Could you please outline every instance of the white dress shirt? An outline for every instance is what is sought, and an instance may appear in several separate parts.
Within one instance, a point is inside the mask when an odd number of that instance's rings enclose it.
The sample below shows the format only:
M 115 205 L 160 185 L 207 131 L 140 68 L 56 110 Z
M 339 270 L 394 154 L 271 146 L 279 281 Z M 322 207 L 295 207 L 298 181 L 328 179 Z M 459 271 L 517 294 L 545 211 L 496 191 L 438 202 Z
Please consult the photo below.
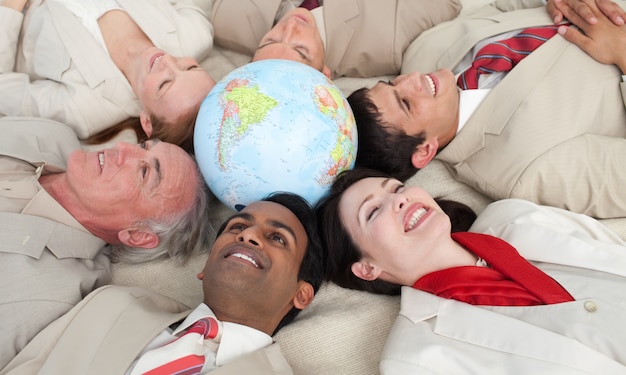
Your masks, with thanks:
M 228 322 L 221 322 L 221 331 L 218 345 L 205 345 L 205 363 L 201 373 L 206 373 L 231 361 L 241 356 L 255 351 L 267 346 L 271 345 L 273 341 L 272 337 L 261 331 L 244 325 Z M 216 317 L 212 311 L 206 304 L 202 303 L 193 311 L 192 311 L 177 328 L 173 330 L 169 328 L 163 331 L 148 344 L 133 363 L 125 374 L 130 374 L 132 370 L 141 356 L 150 350 L 164 345 L 179 337 L 198 320 L 205 317 Z

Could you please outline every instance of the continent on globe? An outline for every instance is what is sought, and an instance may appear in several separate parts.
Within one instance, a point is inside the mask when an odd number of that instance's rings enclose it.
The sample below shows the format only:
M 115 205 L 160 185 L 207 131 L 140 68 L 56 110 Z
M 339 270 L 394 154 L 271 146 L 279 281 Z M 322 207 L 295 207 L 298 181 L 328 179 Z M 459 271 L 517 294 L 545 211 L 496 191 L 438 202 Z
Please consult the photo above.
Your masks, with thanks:
M 242 136 L 243 136 L 251 125 L 261 123 L 265 118 L 269 110 L 274 108 L 279 104 L 276 100 L 259 92 L 258 86 L 248 86 L 249 81 L 244 79 L 234 79 L 226 86 L 224 95 L 220 97 L 221 103 L 224 109 L 221 125 L 220 136 L 218 140 L 218 151 L 220 167 L 225 170 L 228 162 L 229 148 L 235 142 Z

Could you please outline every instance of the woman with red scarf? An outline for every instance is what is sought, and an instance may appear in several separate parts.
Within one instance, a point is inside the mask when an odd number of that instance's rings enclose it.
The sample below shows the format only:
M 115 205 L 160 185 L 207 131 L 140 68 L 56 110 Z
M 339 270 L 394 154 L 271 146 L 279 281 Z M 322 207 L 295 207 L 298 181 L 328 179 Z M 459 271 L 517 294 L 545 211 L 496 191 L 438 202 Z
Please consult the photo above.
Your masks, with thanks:
M 392 331 L 381 362 L 382 373 L 414 373 L 418 371 L 444 373 L 528 373 L 535 370 L 563 373 L 626 373 L 626 328 L 622 317 L 626 309 L 626 261 L 625 242 L 590 217 L 518 200 L 499 201 L 487 208 L 470 229 L 474 216 L 464 208 L 447 201 L 437 201 L 421 188 L 404 184 L 376 171 L 356 170 L 343 175 L 335 182 L 331 194 L 318 206 L 323 237 L 329 253 L 328 279 L 346 287 L 388 294 L 402 293 L 402 305 L 400 315 Z

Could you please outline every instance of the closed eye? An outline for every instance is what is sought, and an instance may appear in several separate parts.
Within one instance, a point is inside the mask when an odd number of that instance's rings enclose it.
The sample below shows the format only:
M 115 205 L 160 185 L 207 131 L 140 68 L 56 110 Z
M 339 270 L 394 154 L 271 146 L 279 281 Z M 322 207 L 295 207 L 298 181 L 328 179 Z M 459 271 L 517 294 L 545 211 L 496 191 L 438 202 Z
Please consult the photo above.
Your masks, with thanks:
M 366 221 L 370 221 L 373 217 L 375 213 L 379 210 L 380 206 L 372 206 L 366 213 Z
M 170 82 L 172 81 L 170 80 L 169 79 L 164 81 L 159 85 L 158 90 L 161 90 L 164 86 Z

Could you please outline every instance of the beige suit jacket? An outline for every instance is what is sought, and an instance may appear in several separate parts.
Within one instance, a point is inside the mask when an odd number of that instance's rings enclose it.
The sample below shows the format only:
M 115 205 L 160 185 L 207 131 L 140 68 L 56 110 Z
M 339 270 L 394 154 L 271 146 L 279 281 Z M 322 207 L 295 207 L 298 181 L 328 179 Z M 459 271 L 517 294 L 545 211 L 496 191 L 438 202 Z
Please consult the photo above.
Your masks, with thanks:
M 104 49 L 83 26 L 81 21 L 61 4 L 53 0 L 32 0 L 25 16 L 7 7 L 0 7 L 0 50 L 2 54 L 0 61 L 0 115 L 31 116 L 54 119 L 71 127 L 81 139 L 85 138 L 125 119 L 139 115 L 141 106 L 125 77 L 112 61 Z M 189 0 L 171 2 L 167 0 L 118 0 L 119 4 L 135 21 L 156 46 L 175 56 L 192 56 L 199 60 L 205 58 L 212 47 L 212 27 L 206 15 Z
M 61 206 L 39 189 L 37 181 L 41 173 L 64 171 L 68 154 L 81 147 L 75 135 L 66 125 L 47 120 L 20 117 L 16 118 L 6 117 L 0 119 L 0 220 L 0 323 L 0 369 L 45 326 L 66 312 L 92 290 L 110 281 L 109 258 L 101 252 L 106 243 L 84 229 Z
M 559 207 L 601 218 L 626 216 L 626 195 L 622 193 L 626 182 L 626 170 L 623 166 L 626 156 L 626 115 L 625 104 L 626 84 L 622 82 L 622 74 L 617 67 L 598 63 L 577 47 L 557 35 L 527 57 L 506 76 L 490 93 L 475 111 L 461 131 L 436 157 L 446 163 L 456 179 L 470 185 L 493 199 L 514 197 L 527 199 L 542 204 Z M 476 15 L 442 24 L 424 33 L 406 50 L 403 73 L 415 71 L 429 72 L 442 68 L 453 69 L 479 40 L 508 31 L 527 27 L 552 24 L 544 7 L 503 13 L 494 7 L 488 6 L 478 11 Z M 624 7 L 624 1 L 617 2 Z
M 436 1 L 418 0 L 324 0 L 323 6 L 326 40 L 326 63 L 330 68 L 334 78 L 342 76 L 367 77 L 395 74 L 399 72 L 404 50 L 421 32 L 437 24 L 457 16 L 461 8 L 459 0 L 442 0 Z M 264 35 L 271 27 L 282 0 L 215 0 L 211 20 L 215 28 L 215 42 L 227 48 L 252 55 Z
M 124 374 L 146 345 L 157 335 L 170 325 L 184 318 L 190 311 L 186 306 L 166 297 L 142 288 L 107 286 L 93 292 L 68 313 L 51 324 L 34 339 L 0 374 L 44 374 L 109 375 Z M 280 350 L 277 343 L 227 364 L 211 372 L 211 374 L 291 374 L 291 370 Z

